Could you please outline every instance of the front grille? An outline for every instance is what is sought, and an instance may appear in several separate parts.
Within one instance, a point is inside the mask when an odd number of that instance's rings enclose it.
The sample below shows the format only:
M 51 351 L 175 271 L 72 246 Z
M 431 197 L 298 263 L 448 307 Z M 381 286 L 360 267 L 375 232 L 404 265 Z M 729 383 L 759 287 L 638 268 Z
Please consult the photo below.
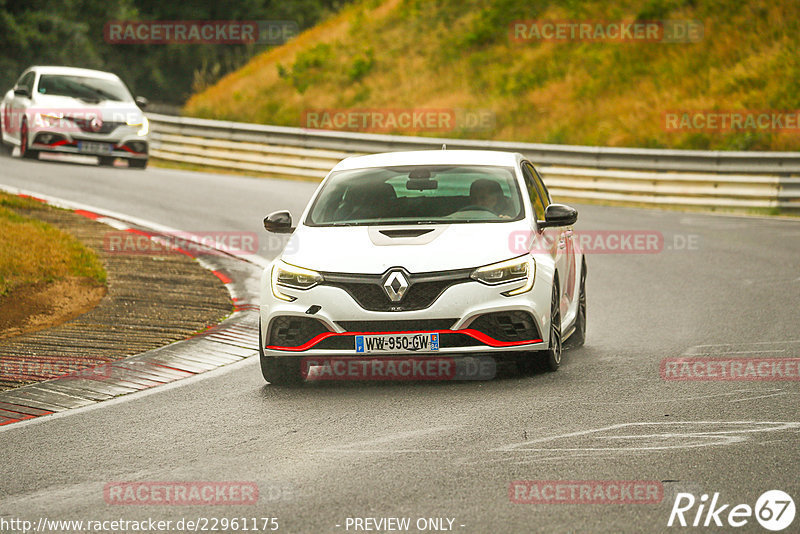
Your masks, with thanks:
M 434 319 L 432 320 L 399 320 L 377 321 L 339 321 L 337 324 L 349 332 L 391 332 L 430 331 L 449 330 L 457 319 Z
M 541 339 L 539 331 L 533 318 L 529 313 L 521 311 L 508 311 L 506 312 L 497 312 L 483 315 L 474 320 L 468 327 L 478 331 L 496 340 L 505 342 L 524 341 L 537 339 Z
M 390 300 L 383 287 L 383 283 L 389 273 L 399 269 L 393 268 L 380 275 L 355 275 L 335 273 L 323 273 L 324 284 L 343 289 L 364 309 L 371 311 L 411 311 L 424 309 L 430 307 L 446 289 L 457 284 L 471 281 L 470 274 L 472 269 L 429 273 L 423 273 L 413 274 L 404 272 L 409 283 L 406 293 L 398 303 Z
M 126 124 L 127 123 L 110 121 L 102 123 L 99 129 L 95 130 L 91 124 L 92 119 L 80 118 L 70 118 L 83 132 L 101 134 L 107 134 L 112 132 L 117 128 Z
M 312 318 L 292 316 L 282 316 L 275 318 L 270 322 L 268 344 L 269 346 L 290 347 L 296 347 L 308 342 L 316 336 L 329 331 L 324 324 L 317 320 Z

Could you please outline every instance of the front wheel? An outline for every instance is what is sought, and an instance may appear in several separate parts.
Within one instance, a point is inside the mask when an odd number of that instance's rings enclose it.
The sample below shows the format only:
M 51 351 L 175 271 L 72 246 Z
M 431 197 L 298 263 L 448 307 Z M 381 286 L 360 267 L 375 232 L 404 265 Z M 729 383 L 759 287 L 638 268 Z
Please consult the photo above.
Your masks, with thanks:
M 541 353 L 541 363 L 544 370 L 552 372 L 558 370 L 561 361 L 562 351 L 561 315 L 560 311 L 558 286 L 554 284 L 551 299 L 550 332 L 549 348 Z
M 516 365 L 519 372 L 524 375 L 541 370 L 553 372 L 558 369 L 561 361 L 562 349 L 561 317 L 560 312 L 558 290 L 557 284 L 554 284 L 551 298 L 551 302 L 549 348 L 544 351 L 528 352 L 521 355 L 516 361 Z
M 298 385 L 303 382 L 303 378 L 301 374 L 301 358 L 295 357 L 271 357 L 265 355 L 262 345 L 261 325 L 259 323 L 259 335 L 258 339 L 259 347 L 259 352 L 262 375 L 266 381 L 273 385 Z
M 21 126 L 20 133 L 20 154 L 21 158 L 26 159 L 38 159 L 39 151 L 30 149 L 28 146 L 28 129 L 27 122 L 23 121 Z

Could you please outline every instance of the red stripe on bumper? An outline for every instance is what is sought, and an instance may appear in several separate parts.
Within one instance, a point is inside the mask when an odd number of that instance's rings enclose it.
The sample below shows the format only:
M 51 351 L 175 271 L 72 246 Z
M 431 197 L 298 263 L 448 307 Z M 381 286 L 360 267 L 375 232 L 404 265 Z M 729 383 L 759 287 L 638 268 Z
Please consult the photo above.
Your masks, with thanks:
M 364 335 L 384 335 L 407 334 L 426 334 L 430 333 L 447 334 L 464 334 L 488 346 L 497 348 L 506 347 L 519 346 L 542 342 L 542 339 L 528 340 L 510 342 L 500 341 L 474 329 L 464 329 L 460 330 L 415 331 L 393 332 L 348 332 L 342 333 L 328 332 L 320 334 L 300 346 L 292 347 L 287 347 L 268 345 L 265 349 L 298 352 L 308 350 L 327 338 L 332 337 Z

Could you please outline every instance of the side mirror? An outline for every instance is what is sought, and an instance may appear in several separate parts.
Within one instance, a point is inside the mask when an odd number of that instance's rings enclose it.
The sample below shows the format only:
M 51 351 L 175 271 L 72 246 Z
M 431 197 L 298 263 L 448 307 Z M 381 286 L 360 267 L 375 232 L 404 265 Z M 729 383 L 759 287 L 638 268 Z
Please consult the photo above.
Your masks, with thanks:
M 149 103 L 148 99 L 142 96 L 138 96 L 136 97 L 135 98 L 135 102 L 139 108 L 143 109 L 147 107 Z
M 274 233 L 285 234 L 289 234 L 293 232 L 292 221 L 291 214 L 287 211 L 283 210 L 281 211 L 277 211 L 270 214 L 264 219 L 264 226 L 267 231 Z
M 24 96 L 30 98 L 31 96 L 29 90 L 25 87 L 17 87 L 15 88 L 14 89 L 14 94 L 18 96 Z
M 561 204 L 550 204 L 545 211 L 545 221 L 537 221 L 537 223 L 540 228 L 569 226 L 575 223 L 578 217 L 578 211 L 569 206 Z

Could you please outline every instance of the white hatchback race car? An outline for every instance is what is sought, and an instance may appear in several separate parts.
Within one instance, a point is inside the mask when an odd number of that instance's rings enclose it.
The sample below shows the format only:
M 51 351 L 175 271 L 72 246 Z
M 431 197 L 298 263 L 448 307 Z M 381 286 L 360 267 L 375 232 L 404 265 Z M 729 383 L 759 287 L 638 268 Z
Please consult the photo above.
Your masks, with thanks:
M 148 162 L 149 140 L 149 124 L 141 109 L 148 102 L 142 97 L 133 98 L 124 83 L 114 74 L 92 70 L 67 67 L 35 66 L 24 71 L 13 89 L 7 92 L 0 103 L 0 148 L 9 151 L 18 146 L 21 158 L 36 159 L 41 152 L 56 152 L 97 156 L 100 165 L 113 165 L 115 158 L 124 158 L 132 168 L 145 168 Z
M 261 279 L 260 354 L 263 377 L 273 384 L 299 383 L 309 374 L 302 362 L 319 357 L 448 357 L 486 354 L 498 360 L 514 360 L 523 372 L 538 367 L 555 372 L 561 363 L 562 344 L 583 345 L 586 326 L 586 262 L 571 235 L 578 211 L 553 202 L 536 168 L 520 154 L 494 151 L 443 150 L 388 153 L 347 158 L 338 164 L 320 184 L 295 229 L 288 211 L 273 212 L 263 221 L 267 231 L 292 234 L 281 255 L 268 266 Z

